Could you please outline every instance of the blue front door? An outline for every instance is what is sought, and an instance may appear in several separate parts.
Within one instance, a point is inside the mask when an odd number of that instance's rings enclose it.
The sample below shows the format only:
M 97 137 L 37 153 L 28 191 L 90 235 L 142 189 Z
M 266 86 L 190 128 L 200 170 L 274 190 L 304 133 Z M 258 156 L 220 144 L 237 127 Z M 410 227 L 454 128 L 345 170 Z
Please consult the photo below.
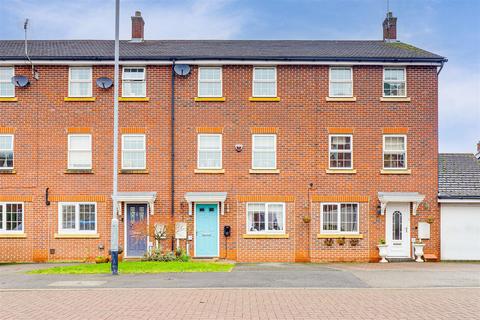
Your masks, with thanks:
M 218 247 L 219 249 L 219 239 L 218 204 L 197 204 L 195 214 L 195 257 L 219 257 Z
M 127 204 L 126 221 L 126 236 L 127 244 L 126 249 L 127 253 L 127 257 L 139 257 L 144 255 L 147 249 L 147 233 L 148 229 L 147 218 L 147 204 Z

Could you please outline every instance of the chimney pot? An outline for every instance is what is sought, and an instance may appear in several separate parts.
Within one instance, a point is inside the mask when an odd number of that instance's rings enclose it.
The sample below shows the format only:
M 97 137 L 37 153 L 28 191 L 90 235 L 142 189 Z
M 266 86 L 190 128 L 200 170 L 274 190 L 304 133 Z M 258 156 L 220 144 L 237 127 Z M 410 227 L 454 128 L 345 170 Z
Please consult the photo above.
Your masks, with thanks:
M 138 42 L 140 42 L 144 40 L 144 25 L 145 23 L 142 16 L 140 11 L 136 11 L 134 16 L 131 17 L 132 24 L 132 28 L 131 41 Z
M 386 41 L 396 41 L 397 39 L 397 18 L 393 16 L 393 12 L 388 12 L 384 21 L 383 22 L 383 40 Z

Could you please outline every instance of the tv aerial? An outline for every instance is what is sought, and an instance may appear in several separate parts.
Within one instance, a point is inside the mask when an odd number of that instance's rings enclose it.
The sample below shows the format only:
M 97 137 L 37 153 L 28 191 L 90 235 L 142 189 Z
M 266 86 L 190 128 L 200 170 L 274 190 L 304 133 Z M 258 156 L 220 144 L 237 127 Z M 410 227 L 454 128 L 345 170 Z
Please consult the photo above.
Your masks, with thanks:
M 174 70 L 175 74 L 179 75 L 180 76 L 185 76 L 189 74 L 191 69 L 189 65 L 185 64 L 177 64 L 174 66 Z
M 110 88 L 111 87 L 113 83 L 112 79 L 111 79 L 107 77 L 101 77 L 97 79 L 96 80 L 96 84 L 99 88 L 106 89 Z

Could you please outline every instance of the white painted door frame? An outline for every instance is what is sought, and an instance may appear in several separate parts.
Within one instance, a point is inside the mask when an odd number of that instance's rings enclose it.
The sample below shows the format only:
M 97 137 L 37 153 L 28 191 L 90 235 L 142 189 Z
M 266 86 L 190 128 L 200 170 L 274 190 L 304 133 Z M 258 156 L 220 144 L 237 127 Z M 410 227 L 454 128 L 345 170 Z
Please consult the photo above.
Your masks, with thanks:
M 411 258 L 411 241 L 410 236 L 411 232 L 410 223 L 410 202 L 400 202 L 398 203 L 388 203 L 386 211 L 385 236 L 386 242 L 388 246 L 388 253 L 387 257 L 394 258 Z M 394 228 L 393 224 L 394 216 L 401 221 L 401 227 L 398 225 L 401 232 L 394 237 Z

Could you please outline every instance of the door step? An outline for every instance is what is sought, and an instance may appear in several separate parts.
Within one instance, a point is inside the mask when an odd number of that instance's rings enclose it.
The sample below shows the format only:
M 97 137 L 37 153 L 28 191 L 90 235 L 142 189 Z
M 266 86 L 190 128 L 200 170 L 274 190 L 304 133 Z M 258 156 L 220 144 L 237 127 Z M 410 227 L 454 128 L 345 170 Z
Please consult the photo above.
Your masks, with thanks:
M 414 259 L 412 258 L 395 258 L 393 257 L 389 258 L 387 257 L 388 262 L 392 263 L 407 262 L 414 262 Z

